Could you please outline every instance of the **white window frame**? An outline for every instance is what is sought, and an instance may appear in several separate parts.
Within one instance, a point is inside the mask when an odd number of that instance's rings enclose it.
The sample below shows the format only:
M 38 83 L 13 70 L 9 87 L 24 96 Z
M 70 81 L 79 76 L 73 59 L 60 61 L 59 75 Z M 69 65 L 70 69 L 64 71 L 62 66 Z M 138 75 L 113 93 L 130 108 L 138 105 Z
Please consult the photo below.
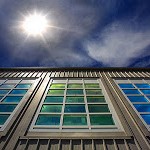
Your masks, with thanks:
M 145 88 L 139 88 L 134 85 L 135 84 L 143 84 L 145 83 L 150 85 L 150 80 L 140 79 L 135 80 L 137 79 L 125 79 L 127 80 L 123 79 L 124 80 L 118 79 L 120 80 L 114 79 L 114 81 L 120 90 L 131 106 L 138 116 L 142 122 L 150 132 L 150 125 L 147 124 L 141 116 L 140 114 L 150 114 L 150 112 L 138 112 L 134 106 L 133 104 L 150 104 L 150 100 L 145 94 L 140 91 L 140 89 L 147 89 Z M 137 94 L 135 94 L 129 95 L 124 93 L 122 89 L 119 85 L 121 83 L 126 83 L 124 84 L 128 83 L 132 84 L 135 88 L 122 88 L 125 89 L 137 89 L 139 91 L 141 95 Z M 149 101 L 147 102 L 131 102 L 127 96 L 143 96 Z M 146 94 L 149 96 L 150 96 L 150 94 Z M 150 88 L 149 89 L 150 91 Z
M 89 83 L 96 83 L 93 81 L 97 80 L 100 86 L 99 90 L 100 89 L 101 89 L 106 102 L 104 103 L 98 103 L 101 104 L 107 104 L 110 111 L 111 112 L 107 113 L 112 115 L 113 122 L 114 120 L 115 125 L 100 125 L 94 126 L 90 125 L 90 119 L 88 110 L 88 106 L 86 98 L 85 87 L 81 88 L 83 89 L 84 103 L 77 103 L 77 105 L 80 104 L 84 104 L 85 106 L 86 113 L 77 113 L 81 115 L 84 114 L 85 114 L 87 119 L 87 125 L 85 126 L 65 126 L 67 127 L 62 126 L 63 120 L 64 111 L 65 101 L 66 96 L 67 84 L 66 84 L 64 95 L 59 95 L 64 97 L 62 105 L 62 112 L 57 114 L 61 114 L 60 125 L 56 126 L 57 125 L 51 126 L 45 125 L 35 125 L 41 110 L 42 106 L 47 95 L 47 93 L 49 89 L 49 87 L 53 80 L 55 81 L 55 78 L 50 78 L 49 83 L 48 81 L 47 87 L 44 93 L 40 103 L 38 107 L 29 129 L 29 131 L 34 132 L 120 132 L 124 131 L 120 121 L 108 95 L 102 83 L 101 79 L 95 78 L 65 78 L 60 80 L 60 82 L 59 81 L 56 83 L 62 83 L 64 82 L 61 81 L 67 80 L 64 83 L 68 83 L 68 81 L 69 79 L 69 83 L 82 83 L 85 81 L 83 80 L 89 80 Z M 61 103 L 51 103 L 54 104 L 58 105 Z M 101 114 L 103 113 L 94 113 L 97 114 Z M 71 82 L 70 81 L 71 79 L 73 81 Z M 98 104 L 96 103 L 91 103 L 94 104 Z M 70 114 L 75 114 L 73 113 L 72 113 Z M 104 114 L 108 114 L 106 113 L 105 113 Z M 56 80 L 58 80 L 57 78 Z M 53 82 L 55 83 L 57 82 Z M 78 87 L 77 89 L 79 89 Z M 94 94 L 93 96 L 95 96 Z M 72 104 L 71 102 L 70 104 Z M 94 114 L 93 112 L 92 114 Z M 78 81 L 80 82 L 77 82 Z
M 11 97 L 15 96 L 13 97 L 18 96 L 22 96 L 22 98 L 19 103 L 11 102 L 4 102 L 1 104 L 15 104 L 17 105 L 15 109 L 11 112 L 6 112 L 2 113 L 2 111 L 0 114 L 10 114 L 10 115 L 7 119 L 3 125 L 0 125 L 0 131 L 3 131 L 7 126 L 12 119 L 12 118 L 16 112 L 19 108 L 22 103 L 26 97 L 27 94 L 28 96 L 28 91 L 33 87 L 36 80 L 37 79 L 24 79 L 18 78 L 12 79 L 6 78 L 8 79 L 3 80 L 5 79 L 0 79 L 0 85 L 5 84 L 5 83 L 8 84 L 15 84 L 15 86 L 11 88 L 0 88 L 0 89 L 4 89 L 8 90 L 7 89 L 10 91 L 6 94 L 3 94 L 3 98 L 1 99 L 0 100 L 0 105 L 2 101 L 8 96 L 13 96 Z M 26 94 L 10 94 L 13 89 L 27 89 L 27 90 Z M 17 85 L 18 84 L 22 83 L 20 84 L 30 83 L 31 85 L 28 89 L 26 88 L 15 88 Z M 1 97 L 1 93 L 0 95 Z M 1 82 L 2 81 L 4 82 Z

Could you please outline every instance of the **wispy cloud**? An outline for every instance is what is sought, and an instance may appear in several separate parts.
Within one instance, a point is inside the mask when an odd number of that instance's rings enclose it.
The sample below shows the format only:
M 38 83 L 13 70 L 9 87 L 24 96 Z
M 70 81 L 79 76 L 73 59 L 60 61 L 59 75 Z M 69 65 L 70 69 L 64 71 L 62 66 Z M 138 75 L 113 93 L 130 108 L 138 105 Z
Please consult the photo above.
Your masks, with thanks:
M 142 56 L 140 55 L 149 55 L 146 53 L 144 54 L 144 50 L 150 45 L 150 31 L 142 29 L 143 30 L 138 30 L 130 27 L 127 23 L 123 22 L 115 22 L 105 28 L 103 32 L 100 33 L 98 38 L 93 40 L 92 39 L 85 42 L 85 49 L 86 49 L 89 56 L 98 61 L 103 63 L 106 66 L 115 66 L 119 67 L 126 66 L 130 65 L 134 59 L 135 58 Z M 150 55 L 150 50 L 149 53 Z

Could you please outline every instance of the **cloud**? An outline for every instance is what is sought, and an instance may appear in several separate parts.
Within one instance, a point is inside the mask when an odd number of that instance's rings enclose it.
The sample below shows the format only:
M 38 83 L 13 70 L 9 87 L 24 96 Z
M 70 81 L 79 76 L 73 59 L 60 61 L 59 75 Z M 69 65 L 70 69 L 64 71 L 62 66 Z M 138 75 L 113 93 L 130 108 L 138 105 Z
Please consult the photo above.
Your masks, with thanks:
M 150 32 L 149 30 L 139 29 L 132 29 L 130 25 L 123 21 L 124 22 L 117 22 L 113 23 L 110 25 L 105 27 L 105 29 L 100 33 L 98 38 L 96 39 L 92 39 L 85 42 L 85 48 L 89 56 L 97 61 L 101 62 L 106 66 L 117 67 L 121 67 L 130 65 L 134 59 L 141 56 L 141 55 L 149 55 L 150 51 L 149 50 L 149 54 L 146 53 L 144 54 L 144 50 L 150 45 Z

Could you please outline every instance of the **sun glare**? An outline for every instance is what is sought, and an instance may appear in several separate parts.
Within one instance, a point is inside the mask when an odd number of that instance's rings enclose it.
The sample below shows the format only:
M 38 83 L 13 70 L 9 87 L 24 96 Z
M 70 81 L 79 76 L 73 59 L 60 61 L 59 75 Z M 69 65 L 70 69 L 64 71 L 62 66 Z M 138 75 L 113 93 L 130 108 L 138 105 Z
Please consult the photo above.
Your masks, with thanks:
M 35 36 L 40 35 L 42 35 L 46 30 L 48 26 L 48 20 L 47 22 L 46 16 L 39 14 L 35 13 L 33 14 L 28 15 L 30 16 L 26 16 L 24 21 L 23 22 L 23 26 L 22 26 L 24 31 L 29 35 Z

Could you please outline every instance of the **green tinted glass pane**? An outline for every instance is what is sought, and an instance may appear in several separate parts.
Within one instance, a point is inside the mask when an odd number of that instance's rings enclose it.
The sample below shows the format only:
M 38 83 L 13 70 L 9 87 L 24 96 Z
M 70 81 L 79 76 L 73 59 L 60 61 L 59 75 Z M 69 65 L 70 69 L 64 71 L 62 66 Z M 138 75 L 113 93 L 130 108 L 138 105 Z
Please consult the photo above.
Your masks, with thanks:
M 40 114 L 38 117 L 37 122 L 36 120 L 36 125 L 60 125 L 60 115 L 54 115 Z
M 26 94 L 27 90 L 19 90 L 15 89 L 17 90 L 11 90 L 13 91 L 9 94 Z
M 81 125 L 79 126 L 86 125 L 87 125 L 87 120 L 85 115 L 64 115 L 63 124 L 63 125 L 68 126 L 74 126 Z
M 12 105 L 8 104 L 0 104 L 0 112 L 12 112 L 14 110 L 17 105 L 11 104 Z
M 61 112 L 62 108 L 62 105 L 46 105 L 46 104 L 42 106 L 41 112 Z
M 78 112 L 82 113 L 85 113 L 86 112 L 85 109 L 85 105 L 65 105 L 65 113 L 80 113 Z
M 17 102 L 17 103 L 21 101 L 22 97 L 23 96 L 6 96 L 8 97 L 4 98 L 3 102 Z
M 90 113 L 101 112 L 109 112 L 109 110 L 108 106 L 104 104 L 105 105 L 88 105 L 88 108 Z
M 67 94 L 70 95 L 82 95 L 83 94 L 83 90 L 67 90 Z
M 90 115 L 90 119 L 91 125 L 114 125 L 114 122 L 112 116 L 108 114 L 101 114 L 97 115 Z
M 63 95 L 64 94 L 64 90 L 50 90 L 49 89 L 48 94 L 57 95 Z
M 68 86 L 66 87 L 71 88 L 82 88 L 83 87 L 82 84 L 68 84 Z
M 91 95 L 102 95 L 102 91 L 100 90 L 86 90 L 86 94 Z
M 8 119 L 9 115 L 5 114 L 0 114 L 0 125 L 3 125 L 6 121 Z
M 48 96 L 46 97 L 44 102 L 47 103 L 62 103 L 63 101 L 63 96 Z
M 51 83 L 50 88 L 55 88 L 53 89 L 58 88 L 65 88 L 65 84 L 59 84 L 55 83 L 57 84 L 52 84 Z
M 14 84 L 4 84 L 0 86 L 0 88 L 13 88 L 14 86 Z
M 84 97 L 73 97 L 70 96 L 66 97 L 66 102 L 69 103 L 83 103 L 84 101 Z
M 9 90 L 0 90 L 0 94 L 7 94 Z
M 31 84 L 19 84 L 15 87 L 18 88 L 30 88 Z
M 86 83 L 85 86 L 85 88 L 99 88 L 99 84 L 93 83 Z
M 94 103 L 105 102 L 105 98 L 102 96 L 100 97 L 87 97 L 87 102 L 90 103 Z

